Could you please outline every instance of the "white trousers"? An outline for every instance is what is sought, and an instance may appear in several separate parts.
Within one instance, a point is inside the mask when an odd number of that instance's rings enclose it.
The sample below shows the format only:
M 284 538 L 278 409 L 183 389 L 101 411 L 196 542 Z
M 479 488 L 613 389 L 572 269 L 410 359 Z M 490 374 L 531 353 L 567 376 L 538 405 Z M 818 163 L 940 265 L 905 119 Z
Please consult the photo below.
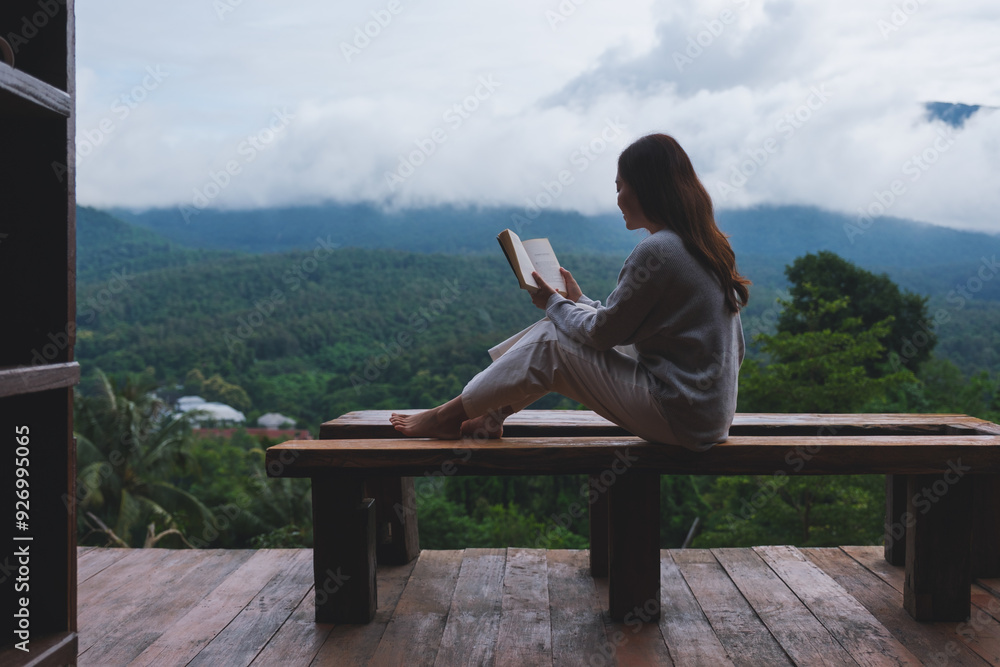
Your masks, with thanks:
M 653 385 L 645 370 L 634 357 L 626 353 L 631 347 L 600 351 L 575 341 L 558 330 L 551 321 L 544 319 L 490 351 L 495 361 L 469 381 L 462 393 L 463 405 L 468 416 L 472 418 L 509 406 L 516 412 L 523 409 L 549 392 L 556 392 L 581 403 L 598 414 L 646 440 L 663 443 L 676 442 L 672 429 L 651 392 Z

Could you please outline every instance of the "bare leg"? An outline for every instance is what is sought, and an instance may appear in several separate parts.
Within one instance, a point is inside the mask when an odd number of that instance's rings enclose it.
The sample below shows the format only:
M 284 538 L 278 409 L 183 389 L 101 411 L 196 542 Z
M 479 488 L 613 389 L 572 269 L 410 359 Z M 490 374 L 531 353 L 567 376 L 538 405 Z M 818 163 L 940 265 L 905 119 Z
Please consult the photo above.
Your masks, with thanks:
M 461 425 L 461 433 L 463 437 L 478 440 L 501 438 L 503 433 L 503 423 L 506 417 L 515 412 L 511 406 L 506 406 L 498 410 L 491 410 L 487 413 L 478 417 L 468 420 Z
M 390 422 L 397 430 L 405 435 L 413 437 L 425 437 L 443 439 L 459 439 L 462 435 L 462 424 L 468 420 L 460 395 L 439 406 L 414 415 L 404 415 L 393 413 L 390 418 Z

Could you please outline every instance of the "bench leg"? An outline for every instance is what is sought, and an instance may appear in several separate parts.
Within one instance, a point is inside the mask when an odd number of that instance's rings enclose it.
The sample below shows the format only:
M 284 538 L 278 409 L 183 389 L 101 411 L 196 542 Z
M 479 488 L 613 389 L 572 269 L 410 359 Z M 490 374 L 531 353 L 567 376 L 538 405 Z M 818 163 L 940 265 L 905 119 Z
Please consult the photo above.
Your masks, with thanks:
M 594 501 L 589 503 L 590 567 L 592 577 L 608 577 L 609 544 L 608 539 L 609 524 L 608 511 L 608 496 L 607 489 L 601 483 L 598 475 L 589 475 L 589 491 L 588 498 Z
M 419 539 L 414 479 L 410 477 L 373 477 L 366 481 L 366 497 L 374 498 L 375 504 L 377 533 L 375 538 L 378 563 L 398 565 L 408 563 L 419 555 Z
M 1000 577 L 1000 475 L 981 475 L 972 477 L 974 500 L 972 547 L 972 576 L 978 578 L 993 578 Z
M 659 618 L 660 596 L 660 561 L 659 536 L 660 479 L 658 474 L 632 471 L 608 487 L 609 539 L 609 607 L 612 620 L 623 621 L 629 613 L 645 614 L 644 618 Z
M 909 475 L 907 493 L 905 585 L 904 590 L 904 608 L 915 619 L 921 621 L 962 621 L 969 617 L 971 606 L 971 551 L 973 487 L 971 475 L 958 476 L 953 471 L 945 475 Z
M 893 565 L 901 566 L 905 565 L 906 546 L 906 527 L 905 514 L 907 510 L 907 475 L 886 474 L 885 479 L 885 498 L 886 504 L 884 546 L 884 557 L 887 562 Z
M 376 588 L 375 511 L 373 499 L 363 497 L 364 479 L 353 480 L 312 478 L 315 598 L 315 620 L 319 623 L 368 623 L 373 619 L 377 607 Z

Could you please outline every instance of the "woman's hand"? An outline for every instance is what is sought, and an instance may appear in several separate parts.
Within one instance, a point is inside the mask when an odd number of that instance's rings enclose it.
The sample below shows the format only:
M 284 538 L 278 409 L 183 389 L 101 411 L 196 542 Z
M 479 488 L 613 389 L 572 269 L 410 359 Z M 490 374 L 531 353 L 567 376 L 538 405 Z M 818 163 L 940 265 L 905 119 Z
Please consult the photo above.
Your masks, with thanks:
M 567 290 L 567 298 L 572 301 L 577 302 L 583 293 L 577 282 L 570 272 L 560 266 L 560 272 L 565 282 Z
M 532 302 L 538 308 L 545 310 L 549 299 L 556 291 L 544 281 L 537 271 L 533 271 L 532 276 L 539 288 L 531 293 Z

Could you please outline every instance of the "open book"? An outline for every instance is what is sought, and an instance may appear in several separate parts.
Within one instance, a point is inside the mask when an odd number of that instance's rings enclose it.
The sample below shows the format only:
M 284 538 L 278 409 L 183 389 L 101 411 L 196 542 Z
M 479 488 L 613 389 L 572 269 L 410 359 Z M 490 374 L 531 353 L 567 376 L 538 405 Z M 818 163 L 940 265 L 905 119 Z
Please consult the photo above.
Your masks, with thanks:
M 565 282 L 559 271 L 560 265 L 547 238 L 531 239 L 522 242 L 518 235 L 507 228 L 497 236 L 498 241 L 519 282 L 520 288 L 533 292 L 537 290 L 538 286 L 531 273 L 536 270 L 545 282 L 565 297 L 567 293 Z

